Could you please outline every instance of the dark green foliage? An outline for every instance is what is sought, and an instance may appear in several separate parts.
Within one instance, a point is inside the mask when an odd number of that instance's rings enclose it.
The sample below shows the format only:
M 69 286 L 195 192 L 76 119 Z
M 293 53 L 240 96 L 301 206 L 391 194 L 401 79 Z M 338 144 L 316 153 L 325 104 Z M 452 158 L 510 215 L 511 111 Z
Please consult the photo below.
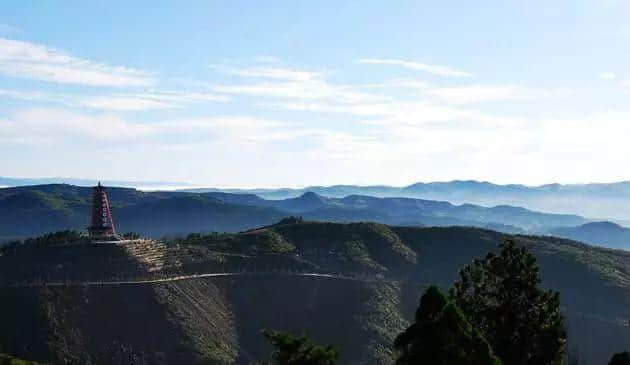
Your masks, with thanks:
M 337 224 L 331 223 L 303 222 L 297 224 L 276 226 L 273 230 L 283 236 L 290 242 L 294 243 L 297 249 L 305 254 L 319 257 L 334 256 L 358 263 L 373 269 L 377 267 L 387 267 L 400 270 L 417 261 L 417 254 L 409 247 L 388 227 L 382 224 L 368 223 Z
M 134 232 L 127 232 L 122 235 L 123 238 L 126 239 L 132 240 L 133 239 L 138 239 L 142 236 L 138 233 Z
M 290 216 L 280 220 L 276 225 L 288 224 L 301 223 L 303 222 L 303 217 L 299 216 Z
M 13 251 L 17 249 L 21 246 L 36 247 L 40 247 L 78 243 L 83 241 L 87 238 L 78 232 L 73 230 L 64 230 L 52 233 L 48 233 L 35 238 L 29 238 L 22 241 L 19 240 L 13 241 L 1 247 L 0 248 L 0 253 Z
M 500 246 L 501 252 L 497 255 L 490 253 L 483 259 L 476 261 L 460 270 L 460 279 L 451 290 L 451 297 L 476 328 L 480 330 L 497 354 L 506 365 L 544 365 L 561 364 L 566 348 L 566 332 L 563 316 L 560 312 L 559 293 L 540 289 L 541 280 L 535 257 L 524 247 L 518 247 L 513 240 L 507 240 Z
M 37 363 L 35 362 L 25 360 L 16 358 L 12 356 L 5 354 L 0 354 L 0 365 L 37 365 Z
M 79 232 L 72 230 L 63 230 L 52 233 L 49 233 L 39 237 L 32 239 L 28 239 L 24 241 L 24 244 L 27 245 L 33 244 L 42 246 L 75 243 L 82 240 L 84 237 Z
M 264 364 L 285 365 L 331 365 L 336 364 L 339 354 L 335 349 L 330 346 L 320 346 L 312 344 L 307 336 L 294 336 L 285 332 L 275 331 L 263 331 L 263 334 L 276 349 L 272 354 L 270 359 Z
M 623 352 L 614 354 L 611 359 L 608 365 L 630 365 L 630 353 L 626 351 Z
M 420 306 L 416 312 L 414 323 L 396 338 L 394 347 L 402 353 L 396 362 L 400 365 L 415 364 L 451 365 L 496 365 L 501 363 L 499 359 L 494 356 L 488 343 L 476 329 L 474 329 L 455 304 L 451 303 L 437 287 L 431 286 L 422 297 Z

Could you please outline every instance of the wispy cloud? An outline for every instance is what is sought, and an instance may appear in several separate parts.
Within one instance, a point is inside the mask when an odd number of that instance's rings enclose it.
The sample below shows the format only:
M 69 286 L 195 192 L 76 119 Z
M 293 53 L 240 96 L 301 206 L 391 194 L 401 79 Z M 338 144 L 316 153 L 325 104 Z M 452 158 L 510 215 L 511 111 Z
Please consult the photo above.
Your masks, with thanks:
M 53 108 L 34 108 L 18 112 L 6 119 L 0 119 L 0 129 L 6 138 L 19 138 L 27 135 L 39 140 L 47 139 L 50 145 L 56 142 L 61 144 L 65 141 L 106 141 L 110 142 L 132 140 L 140 142 L 158 139 L 164 143 L 171 141 L 192 140 L 214 140 L 223 139 L 249 141 L 291 138 L 295 133 L 287 130 L 287 122 L 283 122 L 245 116 L 213 116 L 194 118 L 185 118 L 148 122 L 138 122 L 127 119 L 123 116 L 110 113 L 99 113 Z
M 5 120 L 0 122 L 0 128 L 6 138 L 17 138 L 25 136 L 52 146 L 56 144 L 62 145 L 64 141 L 71 140 L 80 141 L 103 140 L 116 141 L 133 140 L 151 133 L 153 129 L 148 125 L 137 123 L 131 123 L 117 116 L 111 115 L 95 115 L 72 112 L 64 109 L 40 108 L 35 108 L 22 111 Z
M 116 93 L 92 96 L 82 96 L 34 91 L 24 91 L 0 89 L 0 96 L 8 97 L 16 99 L 54 103 L 61 104 L 72 107 L 84 107 L 94 109 L 109 111 L 143 111 L 182 108 L 193 103 L 214 102 L 225 102 L 231 99 L 229 96 L 203 92 L 178 92 L 174 91 L 160 92 L 132 93 Z
M 30 140 L 44 146 L 72 148 L 77 143 L 100 143 L 104 146 L 118 146 L 126 154 L 128 148 L 156 151 L 166 158 L 190 159 L 202 154 L 223 156 L 223 168 L 238 171 L 234 158 L 250 170 L 294 166 L 296 158 L 311 163 L 335 162 L 326 174 L 342 173 L 350 165 L 366 171 L 378 165 L 387 173 L 399 176 L 410 163 L 437 167 L 434 162 L 450 155 L 448 160 L 440 163 L 440 171 L 459 171 L 460 164 L 472 167 L 465 171 L 474 177 L 487 160 L 517 161 L 523 150 L 536 152 L 542 144 L 545 148 L 553 142 L 544 140 L 535 132 L 536 126 L 554 124 L 554 128 L 566 128 L 568 121 L 551 121 L 529 116 L 502 115 L 501 111 L 476 104 L 513 100 L 526 100 L 553 97 L 555 92 L 510 85 L 491 85 L 477 84 L 446 87 L 435 81 L 430 84 L 414 78 L 352 84 L 336 82 L 328 71 L 285 67 L 275 62 L 238 67 L 222 65 L 214 68 L 217 72 L 233 76 L 223 84 L 198 84 L 195 91 L 166 91 L 158 89 L 146 92 L 94 90 L 90 95 L 49 95 L 38 92 L 0 90 L 0 95 L 26 99 L 58 102 L 77 109 L 36 109 L 17 113 L 0 122 L 3 143 L 26 143 Z M 268 109 L 261 114 L 275 117 L 243 115 L 188 117 L 184 114 L 168 113 L 182 116 L 165 120 L 137 121 L 133 115 L 121 112 L 179 108 L 195 103 L 227 101 Z M 336 123 L 309 123 L 309 113 Z M 294 113 L 277 113 L 278 110 L 302 111 L 305 117 L 293 122 Z M 275 161 L 273 166 L 251 163 L 262 159 Z M 239 154 L 225 154 L 238 145 Z M 590 128 L 585 122 L 582 127 L 586 134 Z M 580 146 L 574 146 L 573 151 L 579 152 Z M 414 177 L 400 175 L 406 180 Z
M 228 96 L 209 93 L 193 92 L 158 92 L 156 93 L 116 94 L 82 98 L 77 99 L 76 103 L 82 106 L 103 110 L 120 111 L 140 111 L 179 108 L 193 103 L 206 102 L 224 102 L 230 99 Z
M 358 60 L 357 63 L 383 65 L 393 65 L 403 67 L 408 69 L 421 71 L 441 76 L 454 77 L 472 77 L 473 74 L 447 66 L 441 65 L 426 64 L 417 62 L 397 59 L 386 59 L 364 58 Z
M 321 77 L 324 73 L 284 67 L 272 66 L 250 67 L 239 68 L 235 67 L 217 64 L 212 64 L 208 66 L 211 68 L 227 74 L 243 77 L 251 77 L 268 79 L 290 81 L 307 81 L 316 79 Z
M 606 71 L 608 72 L 603 72 L 599 73 L 599 78 L 607 80 L 612 80 L 616 78 L 616 74 L 613 72 L 612 72 Z
M 233 85 L 221 85 L 210 87 L 214 93 L 237 95 L 254 95 L 261 99 L 254 102 L 257 106 L 279 110 L 301 111 L 307 113 L 327 113 L 349 118 L 354 123 L 359 119 L 362 126 L 357 128 L 373 128 L 383 135 L 406 138 L 414 132 L 428 128 L 460 129 L 465 125 L 467 129 L 504 128 L 524 123 L 522 118 L 496 115 L 473 108 L 465 108 L 461 105 L 489 102 L 534 100 L 547 99 L 562 95 L 562 90 L 542 90 L 510 85 L 471 85 L 456 87 L 445 87 L 435 86 L 418 79 L 397 79 L 371 84 L 336 84 L 323 77 L 324 72 L 313 72 L 307 77 L 279 76 L 275 79 L 271 79 L 267 76 L 302 74 L 300 69 L 287 69 L 287 73 L 276 69 L 272 72 L 260 72 L 258 68 L 254 68 L 230 69 L 230 73 L 253 79 L 265 79 L 250 83 Z M 411 89 L 414 93 L 402 92 L 398 89 Z
M 512 85 L 468 85 L 457 87 L 440 87 L 427 90 L 427 94 L 437 97 L 446 102 L 462 104 L 487 102 L 506 101 L 540 100 L 545 99 L 558 98 L 571 93 L 567 90 L 559 89 L 551 90 L 530 88 Z
M 66 103 L 63 97 L 57 94 L 54 95 L 49 93 L 37 91 L 12 90 L 6 89 L 0 89 L 0 96 L 9 98 L 25 100 L 34 101 L 53 102 Z
M 0 38 L 0 73 L 8 76 L 34 79 L 58 83 L 116 87 L 145 86 L 153 85 L 155 81 L 150 73 L 143 71 L 125 67 L 108 65 L 74 57 L 61 51 L 37 44 L 4 38 Z
M 357 85 L 362 88 L 383 89 L 387 89 L 400 88 L 421 90 L 426 89 L 431 85 L 423 80 L 407 79 L 395 79 L 387 81 L 378 83 L 376 83 Z
M 355 103 L 372 100 L 382 100 L 388 98 L 381 95 L 376 95 L 372 93 L 365 93 L 350 85 L 340 85 L 331 83 L 323 77 L 327 72 L 301 70 L 301 69 L 277 67 L 249 67 L 239 68 L 220 66 L 213 66 L 220 72 L 255 80 L 249 83 L 225 85 L 214 85 L 210 87 L 213 92 L 221 94 L 238 94 L 277 98 L 314 100 L 323 99 L 333 100 L 342 103 Z

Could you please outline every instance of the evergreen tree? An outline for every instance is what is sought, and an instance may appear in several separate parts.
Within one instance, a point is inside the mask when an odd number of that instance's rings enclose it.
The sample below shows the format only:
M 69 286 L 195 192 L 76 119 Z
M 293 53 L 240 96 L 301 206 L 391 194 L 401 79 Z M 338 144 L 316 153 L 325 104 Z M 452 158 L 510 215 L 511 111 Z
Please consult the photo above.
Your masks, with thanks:
M 435 286 L 431 286 L 422 297 L 420 305 L 416 313 L 415 322 L 395 339 L 395 347 L 401 354 L 395 364 L 402 365 L 413 364 L 448 365 L 497 365 L 501 362 L 493 355 L 489 345 L 478 331 L 474 329 L 455 304 L 449 302 L 445 295 Z
M 460 271 L 460 279 L 451 290 L 451 298 L 488 341 L 496 353 L 506 365 L 551 365 L 560 364 L 564 356 L 566 345 L 566 331 L 559 305 L 559 293 L 540 289 L 541 280 L 535 257 L 524 247 L 518 247 L 513 240 L 507 240 L 500 246 L 501 252 L 497 255 L 490 253 L 483 259 L 475 261 Z
M 611 359 L 608 365 L 630 365 L 630 353 L 626 351 L 623 352 L 614 354 Z
M 294 336 L 285 332 L 275 331 L 263 331 L 263 334 L 275 348 L 270 359 L 263 364 L 276 365 L 335 365 L 340 354 L 331 346 L 320 346 L 312 344 L 306 336 Z

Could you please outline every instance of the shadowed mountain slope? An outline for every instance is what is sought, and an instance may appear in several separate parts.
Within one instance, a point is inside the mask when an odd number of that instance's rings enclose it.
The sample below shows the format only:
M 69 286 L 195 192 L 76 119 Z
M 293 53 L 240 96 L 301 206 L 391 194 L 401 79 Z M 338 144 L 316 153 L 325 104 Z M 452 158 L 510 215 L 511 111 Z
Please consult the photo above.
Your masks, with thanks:
M 332 223 L 299 222 L 274 225 L 237 234 L 190 235 L 164 244 L 153 243 L 110 245 L 62 244 L 6 247 L 0 256 L 0 320 L 4 330 L 0 339 L 0 352 L 38 361 L 97 363 L 132 357 L 153 363 L 246 363 L 267 356 L 271 349 L 260 334 L 261 328 L 278 329 L 309 333 L 317 342 L 333 344 L 342 350 L 342 363 L 363 364 L 391 364 L 393 338 L 412 318 L 421 292 L 429 283 L 448 288 L 462 266 L 496 248 L 507 235 L 483 229 L 459 227 L 441 228 L 392 227 L 369 223 L 338 224 Z M 527 245 L 539 259 L 544 286 L 560 291 L 562 308 L 568 319 L 570 351 L 578 351 L 586 364 L 605 363 L 613 352 L 620 352 L 630 341 L 627 320 L 630 316 L 630 253 L 593 247 L 567 240 L 549 237 L 515 236 L 518 243 Z M 159 280 L 202 273 L 230 273 L 225 276 L 107 285 L 111 281 Z M 43 281 L 69 284 L 58 286 L 37 286 Z M 303 273 L 317 273 L 331 276 L 304 276 Z

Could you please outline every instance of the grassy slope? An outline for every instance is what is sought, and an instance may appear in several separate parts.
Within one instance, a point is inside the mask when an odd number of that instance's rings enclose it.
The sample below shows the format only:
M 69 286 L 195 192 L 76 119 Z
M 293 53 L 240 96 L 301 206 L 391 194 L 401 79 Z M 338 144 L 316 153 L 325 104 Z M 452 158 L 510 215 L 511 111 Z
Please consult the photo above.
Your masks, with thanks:
M 234 271 L 265 271 L 258 274 L 147 285 L 94 287 L 1 289 L 0 320 L 8 330 L 0 341 L 0 351 L 36 360 L 73 359 L 96 362 L 104 356 L 140 356 L 157 363 L 177 361 L 208 361 L 212 363 L 246 362 L 262 357 L 270 351 L 259 332 L 263 328 L 306 331 L 319 342 L 333 344 L 342 350 L 342 363 L 388 363 L 392 358 L 390 345 L 394 335 L 405 326 L 415 310 L 420 293 L 431 282 L 447 287 L 456 279 L 458 268 L 495 249 L 505 236 L 492 231 L 470 228 L 392 228 L 377 224 L 339 224 L 306 222 L 273 226 L 238 234 L 191 236 L 188 240 L 173 242 L 168 251 L 168 259 L 182 264 L 167 270 L 186 273 Z M 545 286 L 561 291 L 562 304 L 568 317 L 571 349 L 579 349 L 586 364 L 605 363 L 612 353 L 624 350 L 630 340 L 629 330 L 625 325 L 629 316 L 630 253 L 591 247 L 570 241 L 547 237 L 516 236 L 517 240 L 530 246 L 538 257 Z M 148 278 L 162 273 L 148 273 L 113 246 L 83 247 L 25 248 L 0 257 L 0 278 L 28 277 L 30 272 L 52 279 L 93 279 L 100 274 L 109 279 L 113 271 L 125 278 Z M 298 271 L 339 273 L 362 280 L 286 276 Z M 33 338 L 24 327 L 33 328 Z

